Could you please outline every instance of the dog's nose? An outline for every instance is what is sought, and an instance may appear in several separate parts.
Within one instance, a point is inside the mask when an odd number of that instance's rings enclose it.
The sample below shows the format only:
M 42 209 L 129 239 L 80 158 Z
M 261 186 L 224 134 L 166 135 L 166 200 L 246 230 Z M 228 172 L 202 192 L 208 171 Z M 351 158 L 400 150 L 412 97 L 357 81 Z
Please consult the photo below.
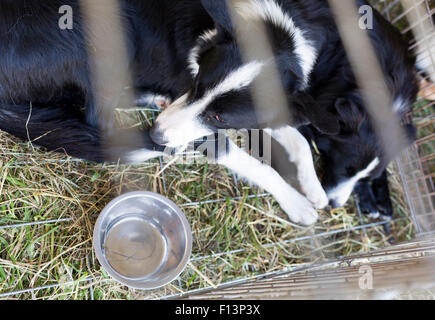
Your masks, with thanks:
M 163 132 L 158 126 L 154 126 L 150 131 L 150 136 L 154 143 L 158 144 L 163 146 L 167 144 L 168 140 L 164 138 Z

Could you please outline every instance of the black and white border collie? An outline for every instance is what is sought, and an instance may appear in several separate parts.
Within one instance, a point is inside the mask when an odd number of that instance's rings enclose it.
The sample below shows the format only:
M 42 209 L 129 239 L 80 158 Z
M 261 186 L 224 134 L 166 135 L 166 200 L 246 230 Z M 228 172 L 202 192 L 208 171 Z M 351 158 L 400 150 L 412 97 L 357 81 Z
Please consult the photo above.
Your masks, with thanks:
M 254 158 L 231 142 L 222 154 L 217 154 L 217 161 L 271 193 L 292 221 L 306 225 L 314 223 L 318 216 L 315 208 L 324 208 L 330 200 L 337 204 L 344 203 L 357 182 L 380 173 L 391 159 L 386 159 L 371 126 L 330 10 L 326 0 L 257 0 L 235 1 L 237 10 L 242 10 L 245 19 L 263 19 L 271 40 L 275 58 L 287 96 L 291 119 L 281 119 L 279 124 L 271 128 L 254 109 L 250 91 L 251 85 L 267 65 L 268 61 L 243 61 L 225 1 L 205 0 L 121 0 L 121 16 L 125 32 L 133 81 L 139 101 L 170 105 L 161 113 L 150 133 L 144 132 L 144 145 L 115 145 L 105 143 L 98 128 L 99 117 L 86 48 L 87 29 L 80 14 L 79 1 L 71 0 L 32 1 L 2 0 L 0 6 L 0 129 L 53 150 L 63 150 L 73 156 L 94 161 L 114 160 L 107 155 L 126 161 L 143 161 L 160 154 L 163 147 L 181 147 L 198 138 L 213 134 L 220 129 L 267 129 L 288 153 L 288 159 L 298 167 L 297 177 L 305 197 L 287 183 L 276 170 Z M 377 14 L 375 26 L 369 33 L 382 65 L 395 105 L 391 107 L 401 114 L 408 110 L 415 97 L 414 62 L 396 31 Z M 335 142 L 357 146 L 353 148 L 332 147 L 327 149 L 328 160 L 325 171 L 332 174 L 324 182 L 327 194 L 316 176 L 309 144 L 297 128 L 310 124 L 318 134 L 326 136 L 335 147 Z M 60 30 L 58 26 L 59 8 L 63 5 L 70 5 L 75 13 L 73 30 Z M 366 5 L 366 1 L 357 1 L 359 5 Z

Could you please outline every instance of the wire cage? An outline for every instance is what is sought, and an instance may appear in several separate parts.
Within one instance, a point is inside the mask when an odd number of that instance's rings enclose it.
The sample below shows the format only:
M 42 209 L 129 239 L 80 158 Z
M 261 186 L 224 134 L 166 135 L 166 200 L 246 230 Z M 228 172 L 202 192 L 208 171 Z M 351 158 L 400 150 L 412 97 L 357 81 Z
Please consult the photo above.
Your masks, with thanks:
M 397 161 L 402 179 L 404 184 L 409 205 L 418 234 L 433 232 L 435 227 L 434 167 L 434 125 L 433 114 L 434 102 L 428 100 L 426 87 L 430 86 L 429 81 L 433 79 L 434 53 L 434 44 L 433 40 L 435 36 L 434 22 L 432 18 L 435 6 L 428 1 L 403 1 L 404 10 L 401 6 L 400 1 L 384 2 L 382 11 L 394 24 L 401 26 L 404 34 L 410 39 L 410 50 L 414 50 L 420 60 L 428 58 L 432 67 L 425 72 L 420 71 L 420 76 L 425 83 L 420 94 L 412 115 L 417 126 L 419 136 L 415 145 L 405 152 Z
M 345 208 L 322 213 L 318 224 L 309 228 L 301 228 L 290 223 L 271 196 L 250 186 L 222 168 L 204 163 L 178 164 L 173 160 L 163 158 L 140 166 L 96 165 L 56 155 L 48 155 L 28 144 L 24 144 L 4 134 L 0 157 L 4 159 L 0 179 L 0 299 L 167 299 L 191 297 L 248 297 L 247 291 L 236 289 L 264 279 L 280 277 L 283 286 L 288 286 L 297 272 L 338 265 L 337 260 L 366 259 L 382 248 L 388 251 L 392 242 L 400 243 L 418 239 L 435 231 L 435 160 L 434 102 L 430 100 L 430 80 L 435 78 L 435 61 L 432 69 L 419 74 L 427 81 L 410 117 L 418 127 L 418 140 L 389 167 L 395 214 L 392 221 L 370 220 L 361 214 L 356 198 Z M 124 192 L 145 189 L 159 192 L 169 197 L 183 209 L 192 227 L 194 240 L 192 257 L 186 269 L 177 280 L 159 290 L 141 291 L 127 288 L 113 281 L 99 265 L 92 248 L 92 227 L 101 209 L 114 197 Z M 410 41 L 410 49 L 420 54 L 423 59 L 434 59 L 435 33 L 432 17 L 435 5 L 427 0 L 372 0 L 372 4 L 390 21 L 399 28 Z M 119 110 L 128 125 L 135 125 L 137 121 L 150 125 L 157 111 L 150 109 Z M 256 283 L 251 289 L 270 293 L 277 290 L 275 286 L 260 286 Z M 424 243 L 421 250 L 422 254 L 433 252 L 433 243 Z M 233 295 L 212 293 L 223 288 L 231 288 Z M 402 249 L 410 254 L 415 252 L 412 245 Z

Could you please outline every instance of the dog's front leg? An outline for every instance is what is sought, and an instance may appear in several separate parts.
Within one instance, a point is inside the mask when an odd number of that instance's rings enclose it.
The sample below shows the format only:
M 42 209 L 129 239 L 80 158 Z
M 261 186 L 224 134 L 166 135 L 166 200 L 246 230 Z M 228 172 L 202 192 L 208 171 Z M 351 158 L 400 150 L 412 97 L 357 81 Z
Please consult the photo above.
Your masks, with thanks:
M 270 166 L 262 163 L 238 147 L 232 142 L 228 140 L 228 147 L 226 151 L 222 152 L 217 155 L 217 163 L 226 167 L 270 193 L 276 200 L 287 214 L 291 221 L 305 225 L 310 225 L 316 222 L 318 218 L 318 214 L 309 201 L 292 187 Z
M 393 207 L 390 196 L 390 192 L 388 178 L 387 170 L 385 169 L 380 177 L 374 179 L 372 183 L 372 187 L 373 193 L 376 199 L 376 203 L 381 215 L 385 219 L 391 219 L 393 214 Z
M 314 166 L 313 159 L 310 147 L 307 141 L 301 133 L 296 129 L 290 126 L 285 126 L 278 129 L 269 130 L 271 135 L 286 151 L 289 157 L 289 161 L 295 164 L 297 168 L 297 177 L 303 192 L 316 208 L 321 209 L 325 208 L 328 204 L 329 200 L 317 176 Z
M 376 219 L 380 216 L 379 210 L 376 203 L 376 199 L 372 189 L 371 181 L 361 181 L 355 186 L 354 191 L 357 196 L 358 196 L 359 204 L 360 209 L 362 213 L 370 217 L 371 218 Z

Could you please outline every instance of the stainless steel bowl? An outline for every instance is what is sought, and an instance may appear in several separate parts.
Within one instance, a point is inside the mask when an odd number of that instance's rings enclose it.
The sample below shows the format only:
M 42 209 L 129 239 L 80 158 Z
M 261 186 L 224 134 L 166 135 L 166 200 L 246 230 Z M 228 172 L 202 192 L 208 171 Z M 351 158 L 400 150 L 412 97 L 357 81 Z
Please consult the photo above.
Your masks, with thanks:
M 164 286 L 174 280 L 184 269 L 191 254 L 192 236 L 190 227 L 182 211 L 173 202 L 158 194 L 140 191 L 125 194 L 116 198 L 107 205 L 100 215 L 94 228 L 94 237 L 93 242 L 95 251 L 99 261 L 108 274 L 121 283 L 133 288 L 142 289 L 153 289 Z

